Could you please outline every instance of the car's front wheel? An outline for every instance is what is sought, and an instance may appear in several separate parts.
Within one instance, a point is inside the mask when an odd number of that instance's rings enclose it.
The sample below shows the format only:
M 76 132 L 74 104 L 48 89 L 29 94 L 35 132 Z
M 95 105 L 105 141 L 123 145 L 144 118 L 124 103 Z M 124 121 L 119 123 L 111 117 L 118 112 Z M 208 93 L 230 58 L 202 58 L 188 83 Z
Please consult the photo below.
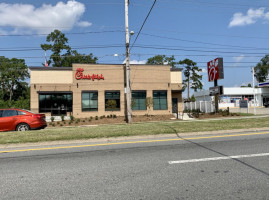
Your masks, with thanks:
M 18 124 L 16 128 L 16 131 L 26 131 L 30 130 L 30 129 L 29 125 L 25 123 L 20 123 L 22 124 Z

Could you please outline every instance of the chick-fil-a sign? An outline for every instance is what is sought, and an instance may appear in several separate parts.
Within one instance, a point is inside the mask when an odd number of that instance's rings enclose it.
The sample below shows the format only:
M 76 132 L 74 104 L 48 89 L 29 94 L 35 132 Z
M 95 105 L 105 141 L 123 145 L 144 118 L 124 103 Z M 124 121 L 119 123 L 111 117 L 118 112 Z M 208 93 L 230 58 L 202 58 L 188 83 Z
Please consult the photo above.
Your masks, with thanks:
M 95 79 L 100 80 L 100 79 L 104 80 L 103 74 L 99 75 L 100 74 L 91 74 L 93 75 L 87 74 L 83 74 L 84 69 L 82 68 L 77 68 L 75 75 L 75 78 L 78 80 L 85 79 L 92 80 L 94 81 Z
M 211 60 L 211 61 L 207 63 L 208 76 L 208 80 L 209 82 L 224 78 L 223 69 L 223 58 L 217 58 L 213 60 Z

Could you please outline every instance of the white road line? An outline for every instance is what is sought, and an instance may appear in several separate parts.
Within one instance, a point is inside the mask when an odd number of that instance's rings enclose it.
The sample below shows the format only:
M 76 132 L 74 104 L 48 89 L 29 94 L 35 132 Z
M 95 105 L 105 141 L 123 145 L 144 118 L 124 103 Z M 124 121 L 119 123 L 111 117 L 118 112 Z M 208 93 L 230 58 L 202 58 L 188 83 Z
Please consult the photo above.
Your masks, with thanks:
M 186 160 L 172 161 L 167 162 L 170 164 L 180 164 L 187 163 L 200 162 L 211 161 L 222 160 L 243 158 L 256 157 L 269 156 L 269 153 L 259 153 L 261 154 L 256 154 L 240 155 L 231 156 L 221 157 L 214 157 L 208 158 L 194 159 Z

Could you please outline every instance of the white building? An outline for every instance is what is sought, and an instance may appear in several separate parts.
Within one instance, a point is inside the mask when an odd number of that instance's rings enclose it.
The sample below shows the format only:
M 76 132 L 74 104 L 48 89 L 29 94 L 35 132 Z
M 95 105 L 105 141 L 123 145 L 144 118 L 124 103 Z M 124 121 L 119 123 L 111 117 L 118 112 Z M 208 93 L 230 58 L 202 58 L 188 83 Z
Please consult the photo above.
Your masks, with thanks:
M 229 107 L 238 107 L 239 105 L 239 100 L 244 99 L 242 100 L 247 100 L 250 102 L 250 106 L 255 104 L 254 103 L 254 94 L 255 92 L 256 100 L 256 106 L 262 106 L 269 101 L 269 88 L 255 88 L 255 89 L 248 87 L 224 87 L 223 90 L 223 95 L 220 96 L 220 100 L 219 101 L 220 105 L 219 106 L 224 108 Z M 196 99 L 196 101 L 213 101 L 214 97 L 215 96 L 209 96 L 209 90 L 202 90 L 204 91 L 195 92 L 194 95 Z

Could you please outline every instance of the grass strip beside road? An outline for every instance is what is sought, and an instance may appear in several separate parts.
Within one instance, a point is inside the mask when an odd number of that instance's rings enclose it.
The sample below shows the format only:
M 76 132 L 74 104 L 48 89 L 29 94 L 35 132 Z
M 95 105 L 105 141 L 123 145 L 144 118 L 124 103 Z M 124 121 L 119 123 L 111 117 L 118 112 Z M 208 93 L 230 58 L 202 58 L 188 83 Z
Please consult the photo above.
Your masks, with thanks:
M 47 129 L 35 131 L 19 132 L 0 132 L 0 144 L 22 143 L 51 141 L 68 140 L 90 139 L 93 138 L 104 138 L 126 136 L 153 135 L 162 134 L 181 133 L 194 132 L 213 131 L 226 130 L 239 129 L 256 128 L 269 127 L 269 116 L 264 118 L 236 119 L 230 119 L 211 121 L 192 121 L 184 122 L 180 121 L 168 122 L 162 122 L 140 123 L 128 124 L 106 125 L 100 125 L 96 127 L 81 127 L 63 128 Z

